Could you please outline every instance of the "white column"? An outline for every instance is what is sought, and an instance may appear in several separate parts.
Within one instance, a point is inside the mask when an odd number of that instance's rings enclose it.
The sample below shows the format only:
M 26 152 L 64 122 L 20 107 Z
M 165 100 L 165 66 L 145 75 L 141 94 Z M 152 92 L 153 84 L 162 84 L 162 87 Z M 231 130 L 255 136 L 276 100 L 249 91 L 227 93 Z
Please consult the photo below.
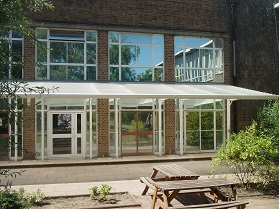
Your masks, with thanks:
M 230 131 L 231 123 L 231 107 L 232 101 L 228 99 L 227 100 L 227 137 L 225 138 L 229 139 L 230 137 L 230 133 L 231 129 Z
M 118 100 L 116 97 L 114 100 L 115 119 L 115 146 L 116 152 L 115 154 L 117 159 L 119 156 L 119 136 L 118 138 L 119 134 L 118 135 L 119 127 L 118 118 L 119 114 L 118 105 Z
M 14 144 L 15 142 L 14 149 L 15 154 L 14 158 L 16 162 L 17 161 L 18 155 L 18 123 L 17 125 L 18 121 L 18 113 L 17 102 L 17 98 L 15 98 L 15 116 L 14 121 L 15 119 L 14 124 L 14 141 L 15 139 Z
M 44 143 L 45 141 L 44 136 L 44 132 L 45 132 L 44 128 L 45 124 L 44 118 L 45 114 L 44 109 L 45 102 L 43 97 L 41 100 L 41 160 L 44 161 L 44 148 L 45 150 Z
M 90 159 L 92 159 L 93 153 L 92 149 L 93 143 L 92 141 L 93 139 L 92 123 L 92 116 L 93 118 L 92 113 L 92 98 L 90 98 L 89 101 L 89 121 L 90 119 L 89 124 L 89 130 L 90 134 L 89 139 L 90 137 L 89 144 L 90 148 L 89 149 L 90 155 Z
M 160 98 L 158 101 L 158 107 L 159 105 L 158 112 L 158 119 L 159 127 L 158 125 L 159 131 L 158 129 L 159 137 L 159 156 L 162 156 L 162 101 Z
M 180 149 L 180 155 L 183 155 L 183 102 L 180 98 L 178 101 L 179 101 L 179 108 L 180 124 L 180 147 L 179 145 Z

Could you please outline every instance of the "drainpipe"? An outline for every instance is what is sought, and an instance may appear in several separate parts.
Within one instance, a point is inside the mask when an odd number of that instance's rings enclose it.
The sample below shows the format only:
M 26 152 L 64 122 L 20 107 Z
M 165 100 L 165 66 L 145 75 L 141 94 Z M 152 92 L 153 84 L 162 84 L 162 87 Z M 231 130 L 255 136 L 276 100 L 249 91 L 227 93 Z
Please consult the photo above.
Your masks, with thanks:
M 232 55 L 233 73 L 233 86 L 237 86 L 237 76 L 236 59 L 236 42 L 235 25 L 235 8 L 237 1 L 238 0 L 229 0 L 230 5 L 231 9 L 231 33 L 232 51 Z M 237 130 L 237 107 L 236 102 L 233 103 L 234 111 L 234 129 L 233 129 L 235 133 Z

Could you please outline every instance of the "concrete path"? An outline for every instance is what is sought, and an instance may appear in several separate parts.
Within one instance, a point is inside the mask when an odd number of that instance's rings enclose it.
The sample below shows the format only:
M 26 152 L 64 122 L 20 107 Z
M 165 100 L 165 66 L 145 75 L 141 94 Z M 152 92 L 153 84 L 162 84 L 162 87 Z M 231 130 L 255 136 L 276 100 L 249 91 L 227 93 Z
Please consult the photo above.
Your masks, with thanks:
M 7 168 L 11 168 L 15 171 L 22 169 L 26 170 L 21 176 L 17 176 L 13 183 L 13 188 L 17 189 L 21 187 L 28 191 L 33 191 L 39 188 L 48 196 L 57 196 L 83 194 L 89 194 L 89 188 L 103 184 L 107 184 L 113 187 L 115 192 L 129 191 L 141 204 L 143 209 L 150 208 L 151 200 L 149 196 L 141 196 L 144 186 L 139 180 L 139 176 L 150 176 L 152 170 L 152 166 L 162 164 L 171 163 L 175 163 L 187 168 L 201 175 L 201 178 L 208 178 L 211 169 L 210 162 L 211 156 L 202 155 L 200 158 L 181 158 L 181 156 L 164 157 L 160 157 L 161 161 L 154 157 L 150 156 L 146 157 L 136 157 L 117 159 L 109 159 L 109 158 L 97 160 L 77 160 L 73 159 L 70 161 L 46 161 L 48 162 L 36 161 L 6 162 L 0 162 L 0 169 Z M 258 196 L 246 199 L 250 202 L 247 208 L 264 209 L 279 209 L 279 197 L 273 198 L 263 198 Z M 229 173 L 225 168 L 217 170 L 219 173 L 226 174 Z

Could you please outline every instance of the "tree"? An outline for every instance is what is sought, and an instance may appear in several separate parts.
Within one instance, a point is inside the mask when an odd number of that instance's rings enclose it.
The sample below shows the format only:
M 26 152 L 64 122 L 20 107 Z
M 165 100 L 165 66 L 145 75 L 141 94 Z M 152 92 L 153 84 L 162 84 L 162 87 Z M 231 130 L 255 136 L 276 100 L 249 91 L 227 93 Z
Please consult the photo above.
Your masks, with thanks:
M 273 146 L 279 150 L 279 102 L 277 101 L 269 101 L 263 108 L 259 110 L 257 114 L 258 120 L 258 126 L 259 130 L 263 132 L 267 135 L 272 138 L 272 140 Z M 273 159 L 279 161 L 279 154 L 278 154 Z
M 23 68 L 24 59 L 22 55 L 21 47 L 19 47 L 9 39 L 9 33 L 16 34 L 35 41 L 34 30 L 30 27 L 33 22 L 28 17 L 28 12 L 40 12 L 43 8 L 52 9 L 53 7 L 52 3 L 47 0 L 0 0 L 0 82 L 0 112 L 2 127 L 11 124 L 18 123 L 20 122 L 15 120 L 18 108 L 24 108 L 23 103 L 17 103 L 18 98 L 17 93 L 20 92 L 26 95 L 32 93 L 37 93 L 41 94 L 55 90 L 57 88 L 47 89 L 41 86 L 31 87 L 26 82 L 17 80 L 22 78 L 17 76 L 18 72 Z M 7 144 L 7 138 L 3 139 L 0 139 L 0 143 L 5 141 Z M 7 101 L 9 97 L 11 102 Z M 0 174 L 3 175 L 1 169 Z

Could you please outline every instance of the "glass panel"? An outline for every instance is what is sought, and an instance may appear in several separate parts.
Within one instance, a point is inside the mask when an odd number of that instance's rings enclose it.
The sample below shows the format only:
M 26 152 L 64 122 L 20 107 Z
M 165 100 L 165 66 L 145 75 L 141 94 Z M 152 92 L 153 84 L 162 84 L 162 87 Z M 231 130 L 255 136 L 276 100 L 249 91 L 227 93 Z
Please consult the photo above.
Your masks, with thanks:
M 46 63 L 47 61 L 47 42 L 40 41 L 38 42 L 37 43 L 37 62 L 40 63 Z
M 109 41 L 112 43 L 119 43 L 119 33 L 110 33 L 109 36 Z
M 190 131 L 192 132 L 187 132 L 186 135 L 186 152 L 196 151 L 200 151 L 200 132 L 198 131 Z
M 72 142 L 71 138 L 53 138 L 53 155 L 59 155 L 68 154 L 72 154 L 72 147 L 71 142 Z
M 140 53 L 140 49 L 135 46 L 127 45 L 129 46 L 125 45 L 122 45 L 121 50 L 121 64 L 124 65 L 132 65 L 132 66 L 136 65 L 136 58 L 139 53 Z
M 216 130 L 223 130 L 223 112 L 216 112 Z
M 151 112 L 138 112 L 138 132 L 152 132 L 153 128 L 153 116 Z
M 81 137 L 78 137 L 77 140 L 77 154 L 81 154 Z
M 68 45 L 68 63 L 83 63 L 84 61 L 84 44 L 82 43 L 73 43 L 69 42 Z
M 154 44 L 157 45 L 163 45 L 164 41 L 164 39 L 163 35 L 154 35 Z
M 86 39 L 87 41 L 91 41 L 96 42 L 97 37 L 97 33 L 95 32 L 86 32 Z
M 118 65 L 119 63 L 119 46 L 117 45 L 110 45 L 109 52 L 110 54 L 109 55 L 110 65 Z
M 22 65 L 20 64 L 13 64 L 11 68 L 11 77 L 14 79 L 22 79 Z
M 163 81 L 164 76 L 163 72 L 163 68 L 155 68 L 154 71 L 154 81 Z
M 136 139 L 136 135 L 122 135 L 122 154 L 133 154 L 137 153 L 137 146 Z
M 199 130 L 199 112 L 188 112 L 186 116 L 187 121 L 186 122 L 186 127 L 187 131 L 194 130 Z
M 53 80 L 67 80 L 67 74 L 66 76 L 67 70 L 67 66 L 50 66 L 50 79 Z
M 8 134 L 9 132 L 8 133 L 9 128 L 8 115 L 8 113 L 0 113 L 0 136 L 3 134 Z M 2 106 L 3 108 L 2 104 L 0 107 Z
M 82 119 L 81 114 L 77 114 L 77 133 L 80 134 L 81 132 L 81 127 Z
M 213 130 L 214 128 L 214 118 L 213 114 L 214 116 L 213 112 L 201 112 L 201 130 Z
M 122 35 L 121 37 L 121 41 L 122 43 L 137 44 L 152 44 L 152 35 L 144 34 L 120 34 Z
M 12 32 L 12 38 L 22 38 L 22 35 L 20 33 L 16 32 Z
M 121 121 L 122 119 L 122 124 L 121 128 L 122 132 L 135 132 L 137 131 L 136 122 L 136 113 L 134 112 L 122 112 L 122 113 L 121 117 L 122 115 Z
M 224 136 L 223 131 L 216 131 L 216 149 L 218 150 L 224 142 Z
M 137 52 L 133 52 L 136 53 L 138 57 L 137 62 L 137 66 L 152 66 L 152 47 L 150 46 L 138 46 L 137 48 Z
M 202 131 L 201 134 L 201 150 L 214 150 L 214 132 L 212 131 Z
M 84 80 L 84 67 L 82 66 L 69 66 L 68 69 L 68 80 Z
M 205 45 L 205 43 L 207 47 L 208 45 L 209 47 L 208 42 L 212 41 L 210 39 L 202 38 L 191 38 L 187 37 L 186 40 L 186 46 L 191 48 L 196 47 L 206 46 Z M 211 46 L 212 48 L 212 43 Z
M 96 67 L 92 66 L 89 66 L 86 68 L 87 70 L 86 74 L 87 78 L 86 80 L 92 80 L 96 81 L 97 79 L 96 71 Z
M 71 134 L 71 114 L 54 114 L 52 115 L 53 119 L 53 134 Z
M 110 70 L 110 80 L 113 81 L 118 81 L 119 79 L 119 68 L 117 67 L 111 67 Z
M 50 30 L 50 39 L 67 40 L 84 40 L 84 32 L 82 31 L 77 31 L 61 30 Z
M 67 53 L 66 55 L 67 49 L 67 43 L 65 42 L 50 42 L 50 62 L 53 63 L 66 63 L 67 61 Z
M 45 65 L 37 65 L 36 69 L 37 69 L 36 75 L 36 79 L 39 80 L 46 80 L 47 78 L 47 66 Z
M 96 64 L 96 44 L 87 44 L 87 64 Z
M 20 40 L 13 40 L 12 43 L 12 62 L 20 62 L 22 59 L 22 41 Z
M 164 56 L 164 51 L 163 46 L 155 46 L 154 49 L 154 58 L 153 56 L 154 61 L 154 65 L 157 66 L 163 66 L 164 62 L 163 64 Z
M 47 30 L 43 29 L 37 29 L 37 38 L 40 39 L 47 39 Z
M 121 80 L 124 81 L 135 81 L 137 76 L 136 75 L 135 69 L 127 67 L 122 67 L 121 70 Z
M 153 136 L 151 135 L 139 135 L 138 138 L 138 152 L 141 153 L 152 153 L 153 149 Z

